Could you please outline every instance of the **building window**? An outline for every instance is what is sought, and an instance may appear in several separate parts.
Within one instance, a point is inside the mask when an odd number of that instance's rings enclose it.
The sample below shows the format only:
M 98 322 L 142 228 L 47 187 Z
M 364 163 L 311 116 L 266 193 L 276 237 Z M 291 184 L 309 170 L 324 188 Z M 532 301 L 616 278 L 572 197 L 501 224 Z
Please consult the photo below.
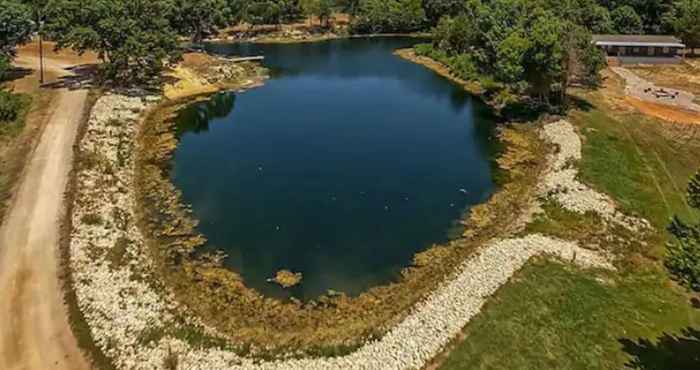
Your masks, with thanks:
M 668 47 L 664 47 L 663 49 L 663 53 L 666 54 L 670 54 L 670 48 Z

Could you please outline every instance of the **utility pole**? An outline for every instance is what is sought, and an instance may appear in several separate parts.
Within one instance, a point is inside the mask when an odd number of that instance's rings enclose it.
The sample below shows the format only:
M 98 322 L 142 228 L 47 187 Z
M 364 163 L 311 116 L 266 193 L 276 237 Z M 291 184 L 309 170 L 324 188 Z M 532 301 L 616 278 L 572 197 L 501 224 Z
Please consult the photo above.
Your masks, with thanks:
M 43 39 L 42 34 L 40 29 L 39 36 L 39 49 L 40 69 L 40 84 L 43 85 L 45 81 L 44 78 L 44 70 L 43 49 Z
M 38 27 L 39 49 L 39 57 L 40 81 L 40 85 L 43 85 L 45 81 L 44 68 L 44 62 L 43 39 L 43 24 L 44 26 L 43 17 L 43 13 L 44 9 L 42 6 L 41 2 L 34 1 L 33 3 L 35 14 L 36 19 L 36 23 Z

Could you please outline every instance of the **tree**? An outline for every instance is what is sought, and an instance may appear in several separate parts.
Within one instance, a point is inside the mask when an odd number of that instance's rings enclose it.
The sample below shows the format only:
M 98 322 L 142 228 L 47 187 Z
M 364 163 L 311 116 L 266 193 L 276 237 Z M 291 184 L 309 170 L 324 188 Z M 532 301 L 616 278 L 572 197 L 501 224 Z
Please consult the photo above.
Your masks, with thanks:
M 248 0 L 225 0 L 227 12 L 226 13 L 227 17 L 226 21 L 227 25 L 235 25 L 239 23 L 244 20 L 244 15 Z
M 558 16 L 562 19 L 583 27 L 591 32 L 599 34 L 613 33 L 614 27 L 609 10 L 599 4 L 598 0 L 550 0 L 550 5 Z
M 457 16 L 463 13 L 465 8 L 465 0 L 423 0 L 422 5 L 428 22 L 432 25 L 436 25 L 442 17 L 452 17 Z
M 611 17 L 616 31 L 622 34 L 638 34 L 642 32 L 643 23 L 640 17 L 632 7 L 626 5 L 617 8 L 611 12 Z
M 117 84 L 149 83 L 160 77 L 160 73 L 166 64 L 177 61 L 180 56 L 176 33 L 171 26 L 169 19 L 172 15 L 172 4 L 166 0 L 55 0 L 49 5 L 46 30 L 57 42 L 57 48 L 69 47 L 81 53 L 90 50 L 95 51 L 103 62 L 100 68 L 102 77 Z
M 332 4 L 331 0 L 302 0 L 300 4 L 303 12 L 307 17 L 318 17 L 320 26 L 328 27 L 330 18 L 332 14 Z
M 496 50 L 496 63 L 494 64 L 496 77 L 501 81 L 510 84 L 515 84 L 525 79 L 525 58 L 527 53 L 531 46 L 529 39 L 523 30 L 518 30 L 513 32 L 501 42 Z
M 463 14 L 456 17 L 443 17 L 438 24 L 433 30 L 433 36 L 436 41 L 439 48 L 451 54 L 458 54 L 467 52 L 472 45 L 474 45 L 477 37 L 476 32 L 478 32 L 476 21 L 473 17 Z
M 264 0 L 262 1 L 252 1 L 245 7 L 243 19 L 244 21 L 252 26 L 268 24 L 280 24 L 283 18 L 282 13 L 282 8 L 276 1 Z
M 669 243 L 665 264 L 675 278 L 688 287 L 694 290 L 700 290 L 700 224 L 690 225 L 683 222 L 678 217 L 674 217 L 668 229 L 675 238 L 675 242 Z M 688 202 L 690 206 L 699 211 L 700 211 L 700 170 L 691 180 L 688 190 Z
M 17 119 L 18 116 L 23 104 L 20 95 L 11 93 L 10 91 L 0 90 L 0 124 L 5 123 L 11 122 Z
M 2 82 L 6 77 L 7 71 L 9 71 L 11 67 L 11 63 L 10 58 L 2 54 L 0 54 L 0 82 Z M 1 87 L 0 87 L 1 90 L 3 88 Z
M 461 76 L 475 76 L 486 82 L 490 77 L 493 83 L 489 83 L 501 97 L 528 96 L 537 102 L 552 107 L 550 98 L 555 98 L 559 104 L 566 104 L 568 88 L 574 80 L 595 86 L 599 81 L 599 73 L 605 63 L 604 55 L 592 44 L 592 36 L 587 25 L 596 24 L 604 29 L 605 17 L 590 16 L 590 9 L 604 9 L 589 0 L 492 0 L 487 2 L 478 0 L 467 0 L 464 5 L 464 12 L 456 17 L 443 17 L 433 31 L 434 40 L 432 46 L 437 52 L 424 51 L 424 55 L 432 55 L 449 65 L 453 73 L 457 70 L 464 71 Z
M 30 40 L 32 31 L 34 27 L 30 8 L 24 4 L 10 0 L 0 0 L 0 78 L 2 78 L 10 67 L 12 59 L 15 55 L 17 45 L 22 44 Z
M 421 0 L 361 0 L 360 7 L 357 16 L 352 25 L 353 31 L 360 33 L 377 33 L 410 32 L 417 31 L 423 28 L 426 23 L 425 13 L 422 7 Z
M 201 43 L 206 36 L 216 33 L 219 27 L 223 27 L 226 23 L 228 16 L 228 8 L 225 0 L 174 0 L 174 7 L 172 24 L 180 34 L 185 35 L 190 37 L 194 43 Z
M 662 23 L 662 16 L 669 10 L 671 3 L 675 0 L 600 0 L 601 5 L 605 6 L 611 11 L 624 6 L 628 6 L 635 10 L 635 13 L 639 15 L 641 22 L 644 33 L 656 34 L 663 32 Z
M 360 4 L 360 0 L 337 0 L 336 3 L 340 8 L 342 11 L 350 15 L 351 18 L 354 18 L 356 16 L 359 9 Z
M 669 12 L 664 15 L 664 22 L 668 29 L 672 31 L 677 36 L 683 40 L 687 47 L 691 49 L 694 54 L 694 48 L 700 48 L 700 0 L 676 0 L 673 4 Z

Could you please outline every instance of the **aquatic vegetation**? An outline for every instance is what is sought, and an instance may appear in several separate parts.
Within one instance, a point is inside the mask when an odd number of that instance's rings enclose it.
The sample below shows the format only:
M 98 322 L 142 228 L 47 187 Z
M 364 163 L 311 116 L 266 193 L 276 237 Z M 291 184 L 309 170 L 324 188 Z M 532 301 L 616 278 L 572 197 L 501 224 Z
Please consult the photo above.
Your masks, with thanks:
M 284 288 L 290 288 L 297 285 L 301 283 L 303 277 L 302 273 L 295 273 L 288 270 L 279 270 L 274 278 L 270 279 L 270 281 L 278 284 Z

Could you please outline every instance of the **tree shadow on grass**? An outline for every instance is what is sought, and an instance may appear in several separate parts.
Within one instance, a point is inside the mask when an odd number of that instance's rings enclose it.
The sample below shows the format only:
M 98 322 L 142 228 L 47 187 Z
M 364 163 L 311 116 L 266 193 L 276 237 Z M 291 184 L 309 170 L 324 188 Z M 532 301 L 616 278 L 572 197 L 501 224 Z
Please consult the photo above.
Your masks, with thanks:
M 9 82 L 20 79 L 32 74 L 34 71 L 31 69 L 19 67 L 14 67 L 8 71 L 2 76 L 0 76 L 0 82 Z
M 632 369 L 647 370 L 696 370 L 700 369 L 700 330 L 690 328 L 686 328 L 678 335 L 674 335 L 665 333 L 653 342 L 647 339 L 640 339 L 636 342 L 629 339 L 623 339 L 619 340 L 622 345 L 625 352 L 633 357 L 626 365 Z
M 572 108 L 580 110 L 586 112 L 588 112 L 595 108 L 595 106 L 585 99 L 574 95 L 570 95 L 568 96 L 569 100 L 569 106 Z
M 698 298 L 693 297 L 691 300 L 691 303 L 692 307 L 696 309 L 700 309 L 700 299 Z

